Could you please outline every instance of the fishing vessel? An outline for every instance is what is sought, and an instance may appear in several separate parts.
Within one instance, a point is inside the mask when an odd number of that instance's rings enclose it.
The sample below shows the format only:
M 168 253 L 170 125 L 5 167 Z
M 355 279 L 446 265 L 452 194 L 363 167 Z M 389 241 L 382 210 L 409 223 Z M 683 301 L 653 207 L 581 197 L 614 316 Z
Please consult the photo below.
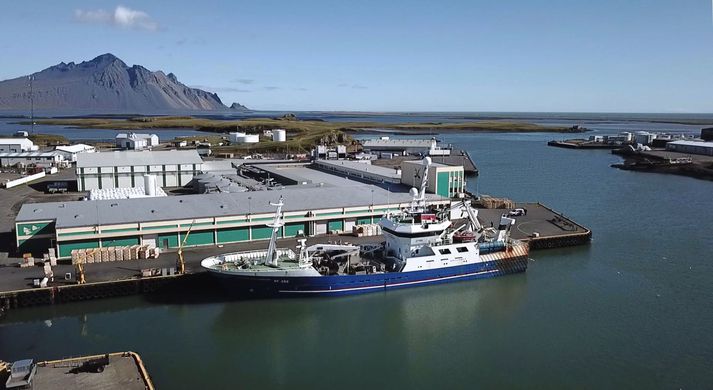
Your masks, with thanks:
M 227 253 L 203 259 L 201 266 L 218 278 L 229 291 L 242 295 L 325 296 L 363 293 L 449 282 L 494 277 L 526 271 L 529 251 L 528 245 L 510 238 L 510 230 L 516 220 L 503 214 L 498 227 L 483 228 L 477 218 L 477 211 L 466 201 L 457 203 L 457 209 L 435 209 L 426 205 L 425 196 L 428 175 L 424 172 L 420 190 L 411 188 L 412 201 L 409 207 L 386 215 L 379 221 L 385 242 L 375 244 L 359 245 L 338 243 L 307 245 L 305 239 L 298 239 L 297 252 L 289 248 L 277 248 L 276 242 L 279 230 L 284 224 L 282 217 L 283 199 L 271 204 L 277 208 L 272 222 L 266 225 L 272 228 L 272 235 L 266 250 Z M 460 209 L 466 220 L 456 227 L 450 217 Z M 424 161 L 426 171 L 431 162 L 427 157 Z

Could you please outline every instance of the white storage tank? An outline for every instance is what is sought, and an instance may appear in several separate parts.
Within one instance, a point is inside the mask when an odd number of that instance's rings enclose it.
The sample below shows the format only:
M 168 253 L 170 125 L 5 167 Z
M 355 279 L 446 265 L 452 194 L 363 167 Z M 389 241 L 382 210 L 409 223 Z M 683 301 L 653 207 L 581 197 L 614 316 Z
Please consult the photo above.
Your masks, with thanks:
M 246 134 L 242 132 L 230 132 L 229 135 L 229 141 L 232 143 L 239 143 L 238 138 L 244 137 Z
M 272 140 L 275 142 L 285 142 L 286 140 L 286 131 L 283 129 L 276 129 L 272 131 Z
M 152 196 L 150 197 L 156 196 L 156 176 L 154 175 L 144 175 L 144 186 L 145 194 L 148 196 Z
M 247 143 L 258 143 L 259 141 L 259 135 L 255 134 L 245 134 L 241 135 L 235 136 L 235 140 L 231 142 L 238 144 Z

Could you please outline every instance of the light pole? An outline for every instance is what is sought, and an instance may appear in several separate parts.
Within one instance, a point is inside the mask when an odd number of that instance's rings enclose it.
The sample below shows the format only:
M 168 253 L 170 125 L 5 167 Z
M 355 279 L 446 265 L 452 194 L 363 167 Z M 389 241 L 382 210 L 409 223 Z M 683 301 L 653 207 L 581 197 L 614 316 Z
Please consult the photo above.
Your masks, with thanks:
M 34 76 L 29 76 L 30 91 L 31 109 L 31 134 L 34 135 L 34 124 L 35 126 L 34 117 L 34 101 L 33 86 Z
M 252 198 L 250 196 L 246 199 L 248 199 L 249 210 L 248 213 L 248 217 L 250 217 L 251 213 L 251 200 Z

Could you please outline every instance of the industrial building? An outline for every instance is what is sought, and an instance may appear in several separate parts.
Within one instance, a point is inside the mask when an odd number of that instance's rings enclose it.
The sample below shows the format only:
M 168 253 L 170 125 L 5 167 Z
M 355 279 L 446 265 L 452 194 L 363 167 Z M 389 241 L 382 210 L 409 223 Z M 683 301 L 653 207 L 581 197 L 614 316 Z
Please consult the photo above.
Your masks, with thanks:
M 64 157 L 62 155 L 55 152 L 0 152 L 0 165 L 4 167 L 15 166 L 19 164 L 24 166 L 33 165 L 45 167 L 58 166 L 64 161 Z
M 0 138 L 0 152 L 11 153 L 29 152 L 38 150 L 38 146 L 34 145 L 32 141 L 27 138 Z
M 451 166 L 438 163 L 432 163 L 429 168 L 428 175 L 427 192 L 434 193 L 444 197 L 456 197 L 465 191 L 465 181 L 464 170 L 462 166 Z M 401 166 L 401 171 L 400 180 L 402 184 L 408 185 L 414 187 L 418 187 L 421 182 L 425 165 L 420 161 L 404 161 Z
M 269 204 L 284 196 L 284 212 L 285 224 L 280 233 L 280 237 L 293 237 L 303 234 L 307 236 L 336 232 L 350 231 L 354 225 L 373 223 L 390 210 L 396 210 L 408 206 L 412 199 L 407 191 L 392 192 L 376 186 L 356 183 L 339 187 L 296 187 L 270 191 L 176 196 L 134 199 L 58 202 L 23 205 L 17 216 L 15 226 L 17 247 L 21 253 L 32 253 L 38 256 L 49 248 L 55 248 L 60 258 L 69 258 L 73 249 L 92 248 L 146 244 L 165 249 L 178 247 L 187 235 L 186 246 L 212 245 L 268 239 L 272 229 L 264 225 L 273 219 L 274 207 Z M 429 194 L 427 198 L 431 205 L 450 206 L 451 199 Z
M 675 141 L 666 143 L 666 149 L 670 151 L 692 154 L 702 155 L 713 156 L 713 142 L 699 141 Z
M 78 154 L 76 168 L 78 191 L 87 191 L 94 189 L 134 187 L 143 182 L 143 175 L 148 174 L 157 175 L 158 185 L 162 187 L 178 187 L 187 185 L 202 168 L 203 161 L 195 150 L 185 150 L 179 151 L 173 150 L 171 151 L 121 151 Z
M 123 149 L 132 150 L 143 150 L 152 148 L 159 145 L 159 137 L 155 134 L 139 134 L 130 132 L 132 133 L 118 133 L 115 138 L 116 146 Z
M 322 170 L 332 172 L 337 175 L 347 176 L 353 179 L 370 182 L 379 183 L 384 183 L 401 184 L 401 171 L 395 169 L 373 165 L 368 161 L 338 160 L 316 160 L 314 163 L 315 167 Z
M 317 145 L 312 152 L 313 156 L 312 157 L 316 160 L 330 160 L 347 159 L 347 150 L 345 145 L 328 146 L 326 145 Z
M 60 146 L 56 146 L 54 152 L 63 156 L 65 161 L 76 162 L 77 158 L 77 154 L 82 153 L 92 153 L 96 152 L 96 148 L 94 146 L 83 144 L 73 144 L 75 145 Z
M 240 132 L 230 132 L 229 135 L 229 140 L 231 144 L 257 143 L 259 142 L 259 134 L 248 134 Z
M 383 156 L 381 158 L 390 158 L 391 155 L 416 155 L 445 156 L 451 154 L 451 150 L 446 148 L 440 148 L 437 143 L 436 139 L 392 139 L 389 137 L 382 137 L 379 139 L 362 140 L 362 145 L 365 151 Z

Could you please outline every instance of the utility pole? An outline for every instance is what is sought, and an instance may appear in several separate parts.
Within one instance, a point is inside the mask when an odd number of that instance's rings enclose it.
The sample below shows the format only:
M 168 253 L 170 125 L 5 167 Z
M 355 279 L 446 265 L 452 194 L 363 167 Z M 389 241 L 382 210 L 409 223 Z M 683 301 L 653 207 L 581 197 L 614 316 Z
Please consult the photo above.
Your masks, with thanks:
M 34 101 L 33 86 L 34 76 L 33 75 L 29 76 L 28 75 L 29 81 L 30 90 L 31 110 L 31 135 L 34 135 L 34 124 L 35 126 L 34 117 Z

